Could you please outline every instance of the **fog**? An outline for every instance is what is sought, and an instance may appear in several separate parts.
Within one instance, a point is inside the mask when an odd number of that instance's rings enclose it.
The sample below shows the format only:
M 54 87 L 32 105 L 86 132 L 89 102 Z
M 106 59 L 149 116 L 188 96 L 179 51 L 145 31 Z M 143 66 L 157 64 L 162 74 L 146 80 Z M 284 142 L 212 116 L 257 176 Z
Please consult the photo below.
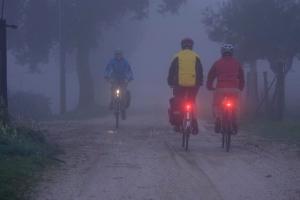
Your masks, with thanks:
M 149 15 L 146 19 L 139 21 L 126 17 L 117 24 L 112 27 L 108 26 L 102 31 L 98 49 L 94 48 L 90 58 L 92 72 L 95 85 L 96 97 L 97 103 L 106 106 L 109 101 L 109 84 L 103 80 L 104 69 L 107 63 L 112 57 L 114 49 L 121 48 L 124 50 L 125 56 L 129 61 L 133 68 L 135 80 L 130 85 L 133 95 L 133 109 L 156 108 L 162 108 L 167 109 L 169 99 L 171 95 L 171 91 L 167 84 L 166 79 L 170 63 L 173 57 L 180 49 L 180 40 L 185 37 L 192 37 L 195 41 L 195 51 L 200 54 L 201 60 L 203 63 L 205 76 L 215 60 L 220 57 L 220 45 L 209 40 L 206 30 L 201 20 L 203 11 L 207 6 L 215 5 L 216 1 L 211 1 L 189 0 L 180 8 L 177 14 L 168 13 L 164 14 L 157 13 L 157 5 L 156 1 L 151 1 Z M 55 49 L 51 51 L 49 63 L 41 65 L 39 73 L 30 73 L 28 68 L 17 63 L 13 53 L 9 53 L 9 71 L 8 76 L 10 93 L 17 91 L 28 91 L 45 95 L 51 99 L 51 107 L 54 113 L 58 113 L 59 109 L 59 63 L 58 54 Z M 67 58 L 67 108 L 70 111 L 76 108 L 78 101 L 78 82 L 75 70 L 75 60 L 70 54 Z M 299 89 L 300 82 L 299 77 L 300 73 L 298 67 L 299 63 L 295 62 L 292 73 L 289 74 L 287 80 L 287 99 L 288 109 L 299 107 L 298 103 L 300 98 Z M 210 95 L 203 86 L 200 91 L 199 100 L 200 107 L 209 107 L 211 98 L 203 98 Z M 260 89 L 259 93 L 262 93 L 262 72 L 270 69 L 268 65 L 265 61 L 260 61 L 258 71 Z M 270 71 L 270 80 L 273 75 Z

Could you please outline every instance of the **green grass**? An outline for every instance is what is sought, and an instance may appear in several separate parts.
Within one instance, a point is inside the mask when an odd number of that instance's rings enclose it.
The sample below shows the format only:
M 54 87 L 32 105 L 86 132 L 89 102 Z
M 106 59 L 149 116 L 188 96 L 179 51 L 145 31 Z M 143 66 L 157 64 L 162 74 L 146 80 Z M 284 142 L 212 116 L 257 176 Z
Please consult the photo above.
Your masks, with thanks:
M 0 130 L 0 200 L 22 200 L 27 198 L 25 196 L 37 179 L 37 174 L 41 172 L 48 163 L 50 163 L 49 156 L 54 152 L 52 148 L 47 144 L 42 132 L 37 131 L 33 131 L 29 129 L 25 128 L 5 128 L 1 127 Z
M 281 141 L 289 143 L 294 144 L 300 145 L 300 120 L 286 120 L 282 122 L 270 121 L 262 119 L 260 120 L 254 120 L 246 122 L 243 126 L 248 130 L 266 138 L 271 139 L 275 141 Z

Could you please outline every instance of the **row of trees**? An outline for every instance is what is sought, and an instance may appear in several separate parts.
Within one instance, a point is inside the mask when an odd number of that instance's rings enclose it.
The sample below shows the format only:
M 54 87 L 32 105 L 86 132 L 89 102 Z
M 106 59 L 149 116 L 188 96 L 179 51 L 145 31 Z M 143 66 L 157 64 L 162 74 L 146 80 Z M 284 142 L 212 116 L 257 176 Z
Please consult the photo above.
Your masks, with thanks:
M 277 119 L 281 120 L 284 116 L 285 102 L 285 87 L 286 77 L 288 73 L 292 68 L 294 59 L 300 54 L 300 1 L 296 0 L 232 0 L 228 0 L 219 5 L 218 9 L 212 8 L 208 8 L 204 13 L 204 17 L 203 21 L 207 28 L 208 33 L 211 40 L 221 43 L 228 42 L 233 43 L 237 48 L 238 57 L 246 64 L 250 65 L 250 75 L 249 79 L 251 88 L 249 92 L 253 102 L 257 102 L 257 67 L 256 62 L 259 60 L 267 60 L 275 76 L 276 81 L 273 99 L 271 103 L 272 109 Z
M 77 66 L 76 68 L 79 84 L 79 92 L 78 109 L 85 109 L 89 106 L 94 104 L 94 86 L 89 64 L 90 56 L 91 52 L 96 48 L 101 47 L 99 42 L 103 32 L 108 27 L 118 23 L 125 17 L 132 17 L 133 20 L 141 20 L 147 17 L 150 4 L 150 0 L 83 0 L 26 0 L 9 0 L 7 7 L 7 17 L 12 21 L 19 24 L 20 30 L 16 33 L 12 33 L 10 39 L 10 49 L 14 54 L 19 62 L 23 65 L 29 66 L 32 72 L 38 72 L 40 64 L 44 63 L 48 63 L 49 57 L 54 50 L 60 47 L 61 82 L 62 111 L 65 111 L 64 99 L 65 93 L 65 59 L 67 54 L 75 54 Z M 157 11 L 162 13 L 169 12 L 175 12 L 186 0 L 177 0 L 173 1 L 167 0 L 161 0 Z

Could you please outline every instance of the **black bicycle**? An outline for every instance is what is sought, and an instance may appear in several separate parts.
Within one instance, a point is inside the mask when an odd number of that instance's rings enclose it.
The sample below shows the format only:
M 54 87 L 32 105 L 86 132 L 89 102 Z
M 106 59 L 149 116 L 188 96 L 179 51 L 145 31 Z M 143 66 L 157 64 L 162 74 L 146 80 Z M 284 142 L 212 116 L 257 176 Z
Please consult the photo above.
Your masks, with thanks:
M 225 96 L 223 99 L 221 107 L 222 107 L 222 113 L 220 121 L 220 125 L 222 136 L 222 147 L 225 148 L 226 152 L 229 152 L 231 147 L 231 143 L 232 137 L 233 134 L 237 134 L 237 130 L 236 113 L 236 106 L 234 98 L 233 98 L 229 96 Z
M 194 129 L 193 123 L 194 117 L 194 107 L 195 107 L 193 103 L 184 101 L 184 110 L 182 114 L 183 114 L 182 123 L 180 129 L 181 129 L 182 137 L 182 147 L 185 148 L 186 151 L 188 151 L 189 147 L 189 143 L 190 135 L 193 133 Z
M 118 128 L 119 128 L 120 114 L 121 116 L 122 108 L 122 98 L 121 94 L 122 94 L 121 88 L 117 87 L 114 91 L 113 106 L 113 110 L 115 118 L 115 127 Z

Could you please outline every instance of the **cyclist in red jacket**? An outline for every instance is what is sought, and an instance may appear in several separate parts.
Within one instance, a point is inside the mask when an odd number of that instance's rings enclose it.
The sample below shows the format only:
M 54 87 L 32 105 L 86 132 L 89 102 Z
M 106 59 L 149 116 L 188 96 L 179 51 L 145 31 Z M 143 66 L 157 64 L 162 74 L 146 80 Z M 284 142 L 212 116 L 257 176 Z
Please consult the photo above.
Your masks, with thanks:
M 239 101 L 240 92 L 244 89 L 245 84 L 244 73 L 243 69 L 240 63 L 237 59 L 233 57 L 234 49 L 233 45 L 229 44 L 224 44 L 221 49 L 222 58 L 215 62 L 210 70 L 208 75 L 207 86 L 208 90 L 215 91 L 214 94 L 213 106 L 215 121 L 216 119 L 215 126 L 215 132 L 218 133 L 220 132 L 220 116 L 221 112 L 220 108 L 224 95 L 228 95 L 235 96 L 238 103 Z M 215 79 L 217 84 L 214 86 Z M 236 127 L 237 129 L 237 124 Z

